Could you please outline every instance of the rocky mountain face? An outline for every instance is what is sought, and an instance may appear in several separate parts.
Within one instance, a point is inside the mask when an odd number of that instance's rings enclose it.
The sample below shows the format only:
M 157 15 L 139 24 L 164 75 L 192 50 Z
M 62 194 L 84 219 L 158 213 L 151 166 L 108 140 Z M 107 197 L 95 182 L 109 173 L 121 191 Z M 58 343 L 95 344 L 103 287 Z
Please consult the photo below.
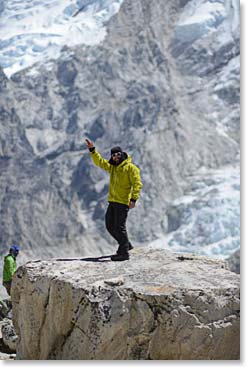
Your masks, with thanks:
M 0 231 L 1 253 L 13 242 L 18 242 L 23 249 L 20 261 L 36 257 L 97 255 L 112 252 L 114 243 L 104 228 L 104 214 L 107 204 L 108 175 L 93 165 L 84 144 L 84 137 L 92 139 L 103 156 L 107 158 L 113 145 L 120 145 L 131 155 L 133 162 L 140 167 L 143 184 L 142 194 L 136 208 L 130 212 L 128 227 L 132 241 L 144 245 L 160 237 L 164 239 L 162 246 L 181 246 L 185 249 L 184 234 L 188 243 L 192 243 L 194 251 L 203 252 L 208 246 L 210 254 L 229 254 L 239 247 L 239 2 L 234 0 L 205 1 L 201 0 L 135 0 L 124 0 L 118 12 L 106 23 L 107 35 L 99 45 L 64 46 L 60 58 L 45 64 L 37 64 L 13 75 L 9 81 L 1 71 L 0 78 L 0 132 L 0 191 L 1 213 Z M 194 215 L 199 207 L 208 209 L 204 217 L 194 221 L 193 232 L 189 218 Z M 212 223 L 223 214 L 223 219 L 211 228 L 212 238 L 207 243 L 208 233 L 205 222 Z M 221 191 L 217 184 L 230 183 L 229 173 L 234 180 L 229 189 Z M 179 198 L 185 198 L 181 213 Z M 217 242 L 215 253 L 209 246 Z M 220 169 L 222 180 L 217 180 Z M 199 235 L 201 249 L 197 247 Z M 188 206 L 188 196 L 193 198 Z M 235 226 L 228 225 L 234 220 Z M 168 233 L 169 241 L 164 240 Z
M 239 292 L 239 275 L 226 270 L 223 261 L 197 256 L 178 255 L 167 250 L 143 249 L 132 250 L 130 261 L 116 264 L 104 255 L 100 257 L 53 259 L 46 261 L 32 261 L 19 268 L 14 278 L 12 293 L 13 311 L 13 321 L 17 335 L 16 358 L 24 360 L 45 360 L 50 359 L 71 360 L 239 360 L 240 334 L 239 309 L 240 305 Z

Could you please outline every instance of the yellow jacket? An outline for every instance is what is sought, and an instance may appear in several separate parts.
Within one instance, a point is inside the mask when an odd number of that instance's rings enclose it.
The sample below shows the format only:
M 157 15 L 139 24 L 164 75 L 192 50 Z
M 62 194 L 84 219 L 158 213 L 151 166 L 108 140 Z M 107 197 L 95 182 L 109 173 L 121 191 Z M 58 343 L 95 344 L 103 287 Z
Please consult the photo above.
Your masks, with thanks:
M 110 179 L 108 199 L 109 202 L 116 202 L 128 205 L 129 207 L 130 199 L 133 199 L 135 202 L 139 197 L 140 191 L 142 187 L 139 168 L 132 163 L 131 162 L 131 157 L 124 152 L 126 158 L 120 164 L 116 166 L 112 164 L 106 159 L 101 156 L 100 153 L 95 150 L 89 154 L 95 164 L 95 165 L 109 172 L 110 174 Z

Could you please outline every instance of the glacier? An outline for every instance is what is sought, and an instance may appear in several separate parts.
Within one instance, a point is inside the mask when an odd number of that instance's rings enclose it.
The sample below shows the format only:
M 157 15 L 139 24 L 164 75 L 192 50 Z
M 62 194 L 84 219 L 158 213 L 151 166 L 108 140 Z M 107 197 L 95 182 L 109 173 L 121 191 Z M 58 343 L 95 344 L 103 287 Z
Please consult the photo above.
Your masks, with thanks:
M 177 252 L 194 253 L 207 256 L 224 259 L 230 256 L 234 251 L 240 247 L 240 186 L 239 167 L 231 165 L 218 170 L 205 170 L 205 168 L 198 171 L 197 175 L 193 175 L 190 179 L 190 184 L 186 190 L 186 194 L 172 202 L 167 210 L 166 216 L 164 219 L 164 226 L 166 234 L 152 242 L 149 246 L 155 248 L 162 248 L 167 247 Z
M 34 1 L 26 0 L 22 1 L 16 0 L 5 0 L 0 11 L 0 65 L 8 77 L 21 70 L 29 67 L 36 63 L 44 63 L 50 60 L 59 58 L 63 46 L 67 46 L 71 47 L 82 44 L 89 45 L 99 44 L 106 37 L 106 29 L 104 25 L 119 9 L 123 0 L 99 0 L 95 1 L 65 0 L 44 0 Z

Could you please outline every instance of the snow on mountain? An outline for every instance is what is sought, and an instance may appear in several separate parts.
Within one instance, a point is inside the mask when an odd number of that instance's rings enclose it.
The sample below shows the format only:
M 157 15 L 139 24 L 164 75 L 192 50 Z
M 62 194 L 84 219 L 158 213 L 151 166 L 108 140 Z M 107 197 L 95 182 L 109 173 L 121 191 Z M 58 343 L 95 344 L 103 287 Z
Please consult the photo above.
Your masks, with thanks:
M 191 253 L 196 252 L 197 254 L 220 258 L 226 258 L 240 247 L 240 189 L 239 168 L 235 166 L 228 166 L 218 170 L 205 170 L 198 171 L 198 175 L 191 177 L 191 182 L 187 193 L 173 202 L 168 209 L 166 217 L 164 221 L 168 234 L 162 237 L 150 244 L 151 247 L 168 247 L 178 252 L 187 252 Z
M 202 1 L 198 5 L 198 1 L 192 1 L 188 3 L 186 10 L 182 14 L 178 22 L 177 27 L 177 36 L 185 38 L 187 38 L 187 41 L 191 40 L 191 37 L 196 37 L 197 38 L 201 37 L 212 29 L 217 28 L 220 23 L 226 18 L 227 14 L 224 4 L 218 1 L 214 2 L 208 2 Z
M 185 46 L 190 45 L 197 40 L 201 40 L 205 38 L 210 34 L 217 32 L 218 41 L 218 45 L 224 45 L 231 41 L 234 36 L 239 34 L 239 29 L 240 25 L 239 20 L 240 7 L 239 0 L 191 0 L 186 4 L 182 13 L 181 13 L 176 26 L 172 41 L 173 45 L 172 50 L 173 56 L 178 57 L 182 53 Z
M 100 43 L 104 38 L 106 34 L 104 23 L 112 17 L 119 10 L 122 0 L 99 0 L 95 1 L 89 0 L 42 0 L 36 1 L 26 0 L 22 1 L 16 0 L 6 0 L 3 4 L 0 14 L 0 63 L 6 75 L 10 76 L 14 73 L 30 66 L 37 62 L 42 62 L 59 57 L 61 49 L 64 45 L 71 46 L 82 44 L 91 45 Z

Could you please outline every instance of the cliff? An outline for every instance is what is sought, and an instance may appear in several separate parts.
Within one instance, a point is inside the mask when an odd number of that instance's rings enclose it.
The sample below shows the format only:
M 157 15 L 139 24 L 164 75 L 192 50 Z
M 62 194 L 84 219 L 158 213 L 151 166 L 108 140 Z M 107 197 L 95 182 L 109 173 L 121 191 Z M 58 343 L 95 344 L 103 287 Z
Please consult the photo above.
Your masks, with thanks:
M 130 261 L 119 263 L 111 262 L 107 256 L 95 258 L 70 258 L 32 261 L 19 268 L 14 278 L 12 295 L 13 305 L 13 322 L 18 336 L 17 347 L 17 359 L 40 360 L 52 359 L 71 360 L 148 360 L 170 360 L 239 359 L 240 338 L 240 323 L 239 276 L 226 269 L 224 263 L 204 257 L 176 254 L 166 250 L 157 250 L 149 248 L 141 248 L 132 250 Z

